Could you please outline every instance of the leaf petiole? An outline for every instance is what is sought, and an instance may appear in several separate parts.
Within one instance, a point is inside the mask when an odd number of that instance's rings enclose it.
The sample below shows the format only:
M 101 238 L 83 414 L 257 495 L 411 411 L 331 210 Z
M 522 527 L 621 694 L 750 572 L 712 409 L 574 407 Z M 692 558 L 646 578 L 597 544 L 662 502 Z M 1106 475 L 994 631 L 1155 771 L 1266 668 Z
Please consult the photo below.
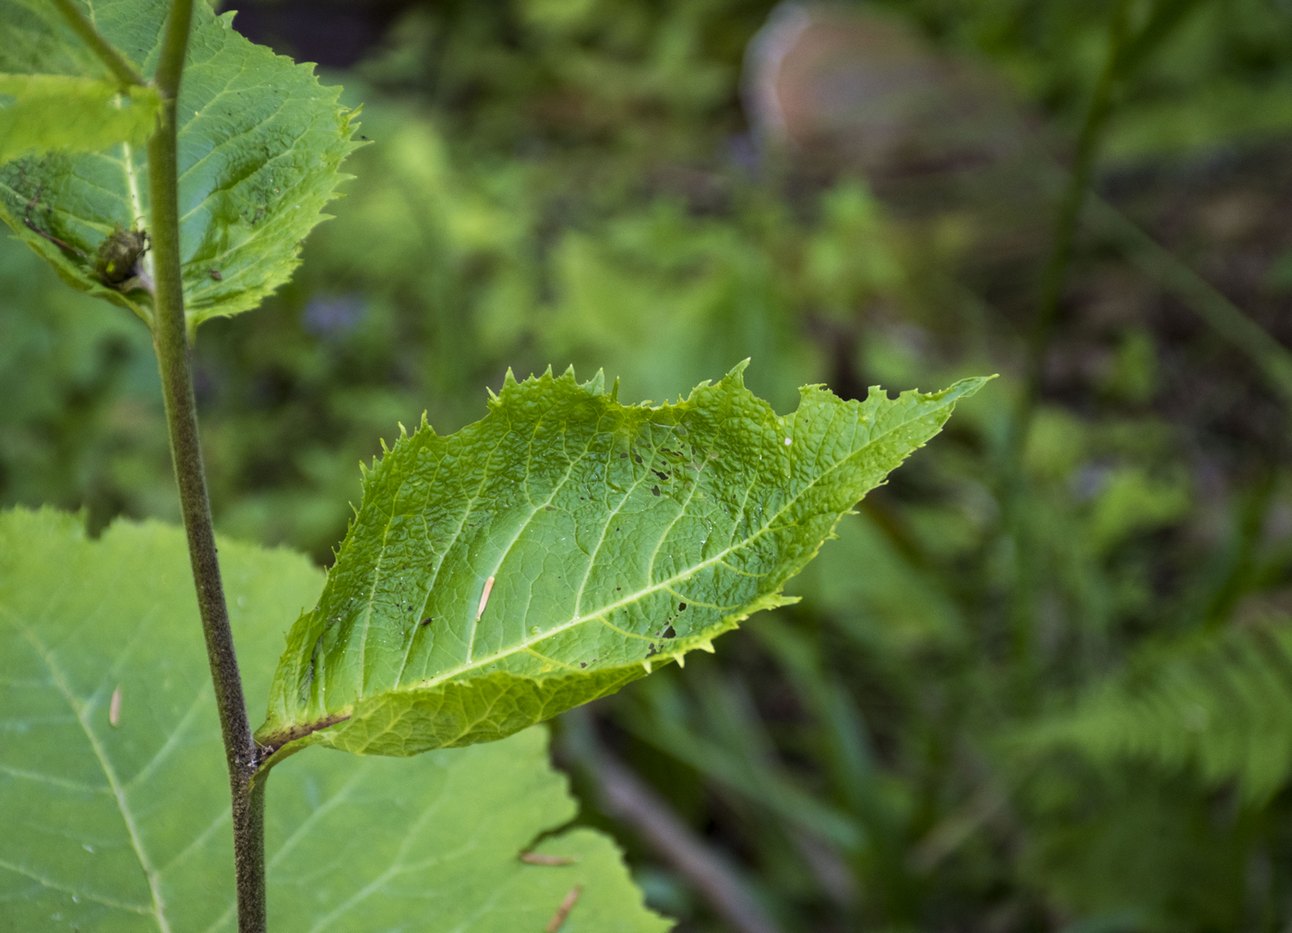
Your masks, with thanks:
M 128 86 L 147 86 L 147 81 L 122 54 L 101 35 L 91 20 L 70 0 L 52 0 L 53 4 L 75 33 L 112 73 L 124 90 Z

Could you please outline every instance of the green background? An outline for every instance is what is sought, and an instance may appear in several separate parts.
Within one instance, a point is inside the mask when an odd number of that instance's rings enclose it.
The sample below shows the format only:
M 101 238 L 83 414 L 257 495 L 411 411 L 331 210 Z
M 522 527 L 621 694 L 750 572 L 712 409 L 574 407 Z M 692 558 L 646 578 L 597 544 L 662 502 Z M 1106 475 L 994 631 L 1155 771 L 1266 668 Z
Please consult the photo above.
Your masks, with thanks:
M 749 386 L 785 412 L 805 382 L 857 397 L 871 384 L 932 389 L 972 373 L 1001 372 L 934 444 L 868 500 L 793 589 L 805 597 L 681 670 L 664 671 L 557 727 L 556 748 L 584 795 L 586 822 L 613 826 L 652 902 L 693 930 L 731 929 L 734 896 L 750 929 L 1135 930 L 1281 929 L 1291 916 L 1289 625 L 1292 505 L 1286 465 L 1292 248 L 1292 36 L 1286 8 L 1272 1 L 1127 3 L 1129 42 L 1115 69 L 1110 118 L 1094 138 L 1093 198 L 1077 223 L 1053 331 L 1033 338 L 1076 140 L 1107 55 L 1117 3 L 927 0 L 866 6 L 897 65 L 930 75 L 931 111 L 871 91 L 843 95 L 835 146 L 787 146 L 752 130 L 747 100 L 768 62 L 745 54 L 772 5 L 741 0 L 518 2 L 371 5 L 248 3 L 235 22 L 280 52 L 313 61 L 365 112 L 345 194 L 307 243 L 297 276 L 256 312 L 204 325 L 197 344 L 198 389 L 218 529 L 246 540 L 292 546 L 326 565 L 359 496 L 359 464 L 423 414 L 443 434 L 481 416 L 487 386 L 552 365 L 622 378 L 622 399 L 672 398 L 750 356 Z M 117 517 L 176 516 L 154 365 L 145 329 L 122 310 L 71 293 L 21 245 L 0 245 L 0 501 L 84 509 L 95 532 Z M 1011 455 L 1007 427 L 1033 367 L 1041 379 L 1021 450 Z M 899 145 L 876 158 L 850 133 L 894 125 Z M 679 837 L 720 870 L 717 883 L 676 854 Z M 1257 327 L 1265 340 L 1233 342 L 1237 318 Z M 864 50 L 867 25 L 832 30 Z M 975 81 L 948 80 L 946 61 L 971 70 Z

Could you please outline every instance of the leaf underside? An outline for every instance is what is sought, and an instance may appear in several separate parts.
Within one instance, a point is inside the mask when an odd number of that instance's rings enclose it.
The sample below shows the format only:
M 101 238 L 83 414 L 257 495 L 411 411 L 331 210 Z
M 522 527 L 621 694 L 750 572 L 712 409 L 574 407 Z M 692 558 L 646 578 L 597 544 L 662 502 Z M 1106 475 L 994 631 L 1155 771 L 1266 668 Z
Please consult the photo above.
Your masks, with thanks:
M 5 930 L 232 931 L 236 928 L 227 776 L 181 528 L 118 523 L 90 542 L 73 515 L 22 511 L 0 514 L 0 827 L 0 927 Z M 583 890 L 562 931 L 663 930 L 668 924 L 644 909 L 611 840 L 586 830 L 551 832 L 575 817 L 576 804 L 546 758 L 546 734 L 540 728 L 494 745 L 427 755 L 416 762 L 304 755 L 276 771 L 268 796 L 265 830 L 271 928 L 277 931 L 541 930 L 576 884 Z M 221 541 L 220 554 L 247 692 L 263 697 L 284 620 L 317 597 L 322 575 L 300 556 Z M 532 847 L 571 864 L 531 866 L 517 857 Z
M 342 179 L 338 166 L 353 146 L 353 112 L 338 106 L 338 89 L 320 87 L 311 66 L 297 64 L 247 40 L 232 29 L 232 14 L 217 17 L 206 2 L 195 3 L 189 53 L 177 107 L 182 264 L 189 324 L 253 308 L 292 274 L 302 242 Z M 127 307 L 148 321 L 152 312 L 145 291 L 121 292 L 100 284 L 88 259 L 115 229 L 148 229 L 147 154 L 135 120 L 125 141 L 93 152 L 67 151 L 61 142 L 85 117 L 83 109 L 44 108 L 39 126 L 32 125 L 14 145 L 59 145 L 57 150 L 0 164 L 0 215 L 19 237 L 51 263 L 73 285 Z M 14 106 L 41 107 L 31 94 L 48 85 L 47 76 L 86 82 L 84 94 L 112 79 L 46 0 L 0 0 L 0 22 L 5 23 L 5 39 L 0 44 L 0 71 L 12 85 L 27 77 L 29 96 L 15 92 Z M 77 0 L 103 36 L 148 78 L 155 67 L 169 0 Z M 146 106 L 156 98 L 152 91 L 135 92 Z M 3 107 L 0 103 L 0 140 L 3 144 Z M 96 132 L 111 135 L 111 126 Z
M 966 379 L 939 393 L 906 392 L 893 400 L 876 388 L 864 402 L 841 400 L 819 385 L 803 388 L 798 409 L 781 417 L 744 387 L 741 366 L 715 385 L 701 384 L 686 400 L 656 407 L 620 405 L 599 377 L 581 385 L 570 373 L 507 382 L 484 419 L 444 438 L 426 425 L 399 440 L 364 477 L 362 500 L 316 607 L 296 621 L 274 680 L 268 718 L 256 736 L 281 756 L 315 743 L 361 753 L 399 755 L 496 739 L 607 693 L 696 648 L 712 650 L 712 639 L 757 611 L 786 603 L 781 587 L 813 557 L 842 515 L 941 428 L 957 400 L 977 392 L 984 379 Z

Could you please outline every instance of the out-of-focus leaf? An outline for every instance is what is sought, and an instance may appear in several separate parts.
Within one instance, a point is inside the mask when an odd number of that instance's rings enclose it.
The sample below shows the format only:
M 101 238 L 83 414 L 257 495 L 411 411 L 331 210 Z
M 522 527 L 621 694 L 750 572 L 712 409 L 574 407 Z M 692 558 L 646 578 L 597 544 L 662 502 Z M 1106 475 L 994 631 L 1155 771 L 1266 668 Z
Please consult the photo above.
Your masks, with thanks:
M 182 530 L 156 524 L 115 524 L 97 541 L 87 540 L 75 517 L 47 511 L 0 514 L 0 825 L 0 928 L 16 930 L 232 930 L 232 860 L 225 767 Z M 528 864 L 518 858 L 541 835 L 572 819 L 576 809 L 562 778 L 547 765 L 545 733 L 534 729 L 497 745 L 437 753 L 414 762 L 303 755 L 275 773 L 268 795 L 267 850 L 271 925 L 274 930 L 540 930 L 575 886 L 583 890 L 563 930 L 658 930 L 666 924 L 643 908 L 610 840 L 581 829 L 544 838 L 537 851 L 575 860 L 561 865 Z M 319 572 L 297 555 L 222 542 L 220 551 L 249 694 L 263 696 L 282 621 L 314 598 L 322 581 Z
M 864 402 L 843 401 L 819 385 L 803 388 L 798 410 L 782 417 L 744 387 L 741 366 L 715 385 L 703 382 L 686 400 L 656 407 L 621 405 L 599 377 L 580 385 L 570 372 L 506 384 L 485 418 L 446 438 L 426 426 L 401 439 L 365 477 L 363 499 L 318 604 L 294 625 L 273 685 L 268 719 L 258 732 L 260 742 L 289 752 L 315 742 L 359 753 L 400 755 L 496 739 L 607 693 L 696 648 L 712 650 L 712 640 L 756 611 L 784 604 L 781 587 L 814 556 L 841 516 L 940 429 L 958 400 L 976 392 L 985 380 L 971 378 L 935 394 L 908 392 L 894 399 L 875 389 Z
M 353 146 L 354 113 L 339 106 L 337 89 L 320 87 L 311 66 L 299 65 L 245 39 L 232 29 L 232 15 L 216 16 L 207 3 L 197 3 L 178 108 L 181 250 L 189 323 L 251 309 L 291 275 L 302 243 L 342 178 L 338 165 Z M 0 217 L 74 285 L 128 307 L 148 321 L 152 311 L 145 291 L 124 293 L 99 282 L 89 259 L 115 229 L 149 228 L 146 150 L 136 136 L 92 153 L 65 148 L 0 165 Z M 14 76 L 54 74 L 103 82 L 104 70 L 51 6 L 42 0 L 0 0 L 0 18 L 6 33 L 0 52 L 0 69 Z M 165 0 L 79 0 L 99 31 L 148 77 L 155 66 L 168 4 Z M 81 114 L 45 111 L 46 129 L 27 131 L 49 139 L 72 131 L 58 122 Z
M 52 150 L 93 152 L 123 142 L 133 146 L 145 145 L 154 128 L 160 104 L 158 96 L 152 88 L 133 87 L 123 92 L 114 82 L 92 78 L 42 74 L 22 75 L 0 74 L 0 162 L 39 151 Z

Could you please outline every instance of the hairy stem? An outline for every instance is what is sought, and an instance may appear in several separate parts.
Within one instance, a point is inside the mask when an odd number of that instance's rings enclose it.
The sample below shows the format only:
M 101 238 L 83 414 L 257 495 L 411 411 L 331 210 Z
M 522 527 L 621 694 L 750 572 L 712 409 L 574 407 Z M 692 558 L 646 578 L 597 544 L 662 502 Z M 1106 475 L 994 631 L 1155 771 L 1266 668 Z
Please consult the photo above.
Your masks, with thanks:
M 70 0 L 53 0 L 53 4 L 78 36 L 112 73 L 122 87 L 137 86 L 144 86 L 146 81 L 127 59 L 100 34 L 91 20 Z
M 226 755 L 231 787 L 239 929 L 243 933 L 261 933 L 266 927 L 263 830 L 264 780 L 252 785 L 259 754 L 250 729 L 222 583 L 200 445 L 183 292 L 179 236 L 177 144 L 177 100 L 193 13 L 193 0 L 174 0 L 167 22 L 155 82 L 162 100 L 161 124 L 147 146 L 154 268 L 154 340 L 159 364 L 175 472 Z

